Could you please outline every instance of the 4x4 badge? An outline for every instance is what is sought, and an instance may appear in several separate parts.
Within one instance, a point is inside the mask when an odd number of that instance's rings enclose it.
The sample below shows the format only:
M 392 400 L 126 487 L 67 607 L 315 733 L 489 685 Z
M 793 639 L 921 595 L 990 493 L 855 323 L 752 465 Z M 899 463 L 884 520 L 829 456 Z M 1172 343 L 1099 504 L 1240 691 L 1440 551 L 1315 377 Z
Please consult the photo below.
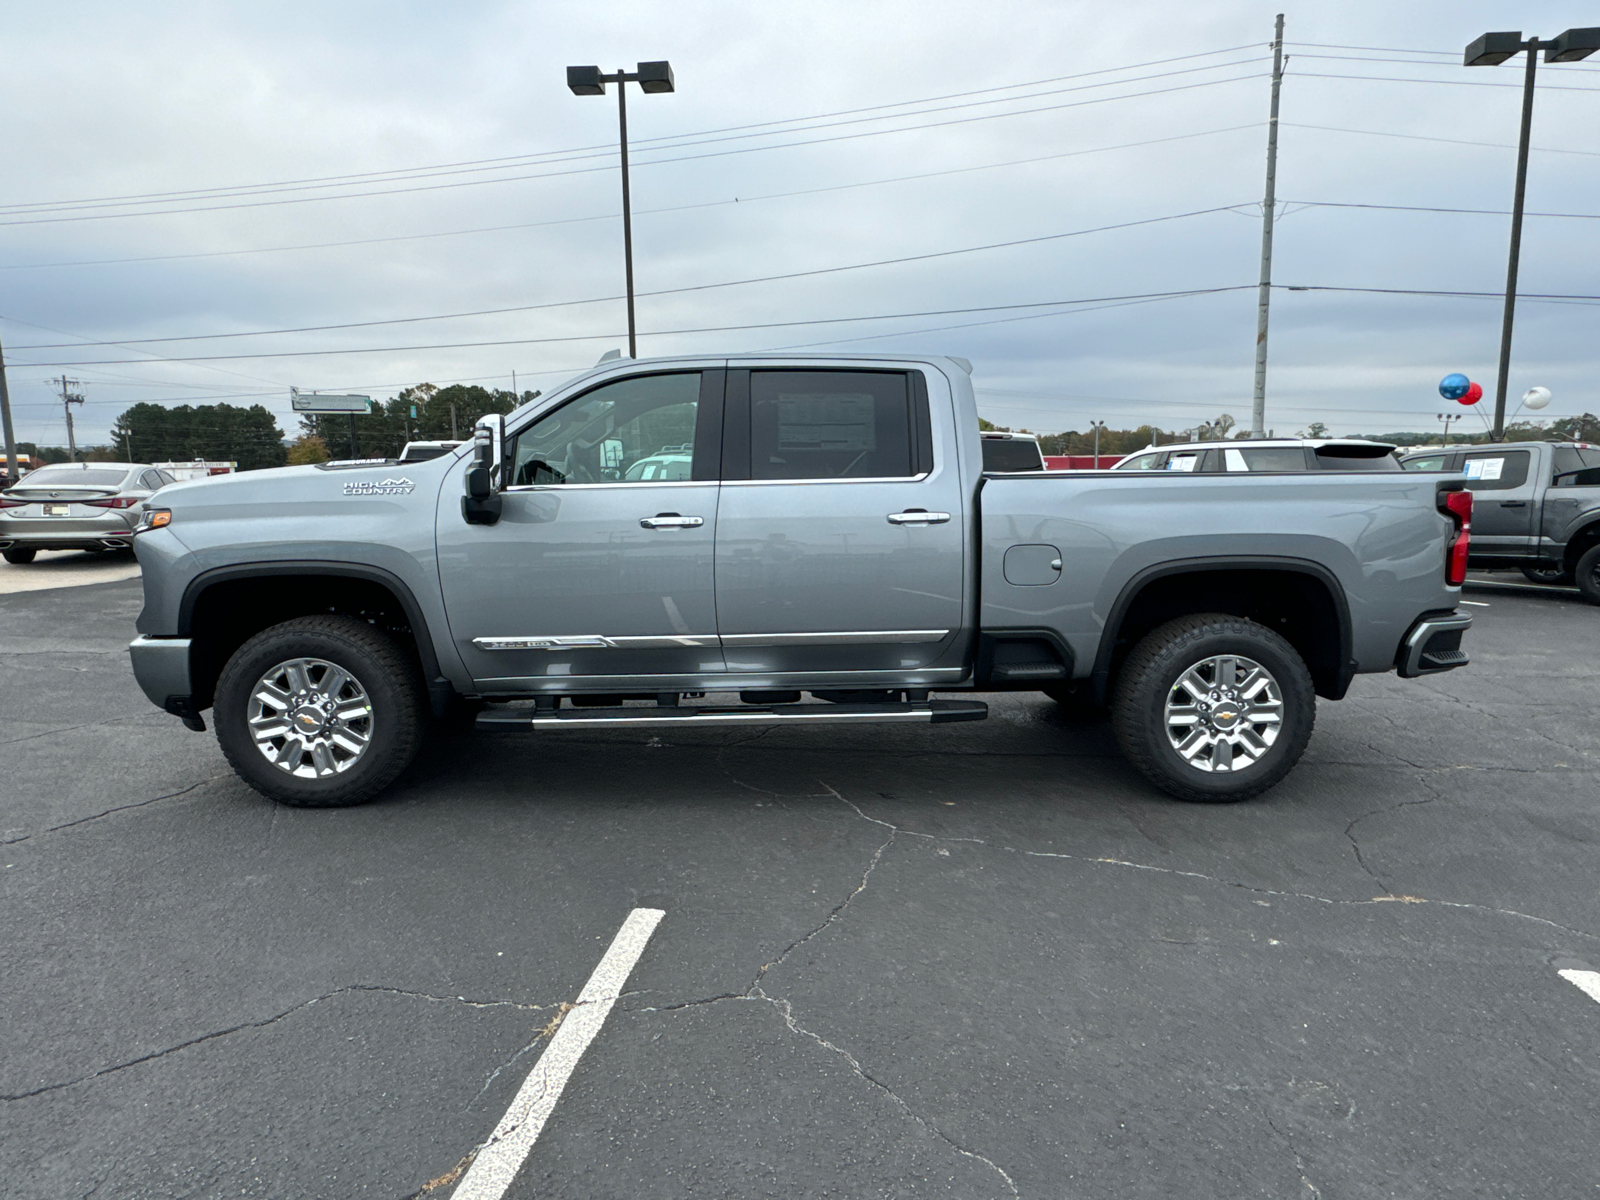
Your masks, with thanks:
M 394 495 L 410 493 L 414 490 L 415 484 L 406 477 L 386 478 L 381 481 L 369 481 L 348 482 L 343 485 L 344 496 Z

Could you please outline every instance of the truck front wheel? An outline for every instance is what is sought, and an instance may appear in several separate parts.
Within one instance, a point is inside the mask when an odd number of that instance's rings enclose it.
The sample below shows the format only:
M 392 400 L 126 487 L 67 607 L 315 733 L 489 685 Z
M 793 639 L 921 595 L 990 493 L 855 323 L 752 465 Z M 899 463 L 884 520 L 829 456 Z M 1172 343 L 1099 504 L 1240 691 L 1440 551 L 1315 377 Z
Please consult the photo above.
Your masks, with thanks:
M 296 807 L 334 807 L 363 803 L 390 785 L 411 762 L 419 747 L 425 711 L 418 669 L 395 641 L 362 620 L 345 616 L 318 616 L 293 619 L 256 634 L 233 654 L 218 680 L 213 711 L 218 740 L 231 766 L 255 790 L 276 801 Z
M 1186 801 L 1229 802 L 1256 796 L 1279 782 L 1296 764 L 1309 741 L 1315 718 L 1315 693 L 1309 672 L 1295 649 L 1280 636 L 1256 622 L 1221 614 L 1202 614 L 1173 620 L 1148 634 L 1132 651 L 1118 677 L 1112 709 L 1113 728 L 1123 753 L 1136 768 L 1165 792 Z

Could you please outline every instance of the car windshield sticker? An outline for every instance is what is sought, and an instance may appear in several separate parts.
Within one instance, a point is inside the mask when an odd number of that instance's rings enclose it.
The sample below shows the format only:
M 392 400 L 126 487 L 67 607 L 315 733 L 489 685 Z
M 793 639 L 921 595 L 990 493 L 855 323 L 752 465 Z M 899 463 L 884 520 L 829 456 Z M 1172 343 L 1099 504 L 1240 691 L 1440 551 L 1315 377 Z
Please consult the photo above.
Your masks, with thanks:
M 1501 478 L 1505 459 L 1500 457 L 1471 459 L 1465 465 L 1465 477 L 1471 479 L 1479 479 L 1487 481 L 1497 480 Z
M 1168 470 L 1187 472 L 1194 471 L 1199 460 L 1199 454 L 1183 454 L 1173 456 L 1168 465 Z
M 343 485 L 343 491 L 345 496 L 364 496 L 405 494 L 413 491 L 415 485 L 406 477 L 394 478 L 387 477 L 380 481 L 364 481 L 348 482 Z

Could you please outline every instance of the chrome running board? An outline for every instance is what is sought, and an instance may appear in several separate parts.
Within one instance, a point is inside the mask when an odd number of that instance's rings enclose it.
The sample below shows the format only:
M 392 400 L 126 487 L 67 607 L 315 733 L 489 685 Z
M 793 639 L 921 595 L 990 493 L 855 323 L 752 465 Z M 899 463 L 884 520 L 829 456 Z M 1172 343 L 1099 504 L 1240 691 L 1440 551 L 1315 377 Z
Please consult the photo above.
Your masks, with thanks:
M 792 705 L 703 707 L 623 707 L 559 710 L 537 709 L 532 707 L 494 706 L 479 713 L 475 723 L 478 730 L 510 732 L 580 727 L 622 728 L 656 728 L 703 726 L 847 723 L 939 723 L 984 720 L 989 713 L 984 702 L 936 700 L 919 703 L 862 704 L 797 703 Z

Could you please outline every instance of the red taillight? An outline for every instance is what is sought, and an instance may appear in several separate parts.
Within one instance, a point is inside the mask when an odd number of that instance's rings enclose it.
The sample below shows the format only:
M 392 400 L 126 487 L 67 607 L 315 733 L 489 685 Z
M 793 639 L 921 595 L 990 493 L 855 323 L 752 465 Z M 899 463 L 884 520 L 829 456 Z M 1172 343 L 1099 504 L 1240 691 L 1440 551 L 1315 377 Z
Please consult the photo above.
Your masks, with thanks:
M 0 498 L 0 509 L 19 507 L 26 506 L 28 501 Z
M 1473 494 L 1466 490 L 1455 490 L 1441 494 L 1439 501 L 1440 510 L 1453 518 L 1456 529 L 1447 551 L 1447 584 L 1458 586 L 1464 583 L 1467 570 L 1473 500 Z
M 81 501 L 86 505 L 116 509 L 126 509 L 132 507 L 140 501 L 135 497 L 111 497 L 111 498 Z

